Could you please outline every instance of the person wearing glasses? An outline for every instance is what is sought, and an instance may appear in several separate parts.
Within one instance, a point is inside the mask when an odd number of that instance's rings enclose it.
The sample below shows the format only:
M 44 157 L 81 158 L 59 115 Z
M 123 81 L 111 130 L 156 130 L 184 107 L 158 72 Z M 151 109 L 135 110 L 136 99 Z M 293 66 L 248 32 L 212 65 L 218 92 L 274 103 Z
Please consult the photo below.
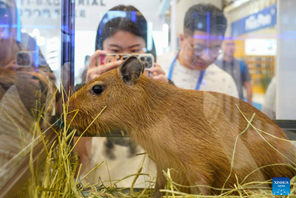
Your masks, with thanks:
M 180 49 L 174 57 L 168 62 L 167 57 L 158 59 L 159 64 L 163 66 L 167 71 L 168 79 L 173 81 L 176 86 L 187 89 L 203 90 L 220 92 L 237 97 L 238 97 L 237 89 L 234 81 L 230 75 L 214 64 L 220 53 L 221 46 L 227 26 L 227 21 L 222 11 L 216 7 L 210 4 L 196 4 L 189 8 L 185 15 L 184 22 L 184 34 L 179 35 Z M 169 62 L 171 65 L 164 64 Z

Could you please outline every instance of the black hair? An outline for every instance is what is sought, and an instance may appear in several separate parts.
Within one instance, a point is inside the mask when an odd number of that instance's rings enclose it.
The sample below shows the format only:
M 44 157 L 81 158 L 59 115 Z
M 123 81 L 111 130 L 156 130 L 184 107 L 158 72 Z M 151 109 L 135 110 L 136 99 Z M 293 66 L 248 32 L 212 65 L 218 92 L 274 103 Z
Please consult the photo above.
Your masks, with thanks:
M 103 44 L 104 40 L 113 35 L 117 32 L 123 30 L 131 33 L 144 39 L 146 44 L 146 49 L 147 47 L 146 53 L 152 53 L 156 61 L 156 52 L 154 42 L 152 37 L 151 40 L 151 45 L 148 50 L 148 36 L 153 35 L 148 33 L 147 21 L 139 10 L 133 6 L 118 5 L 110 9 L 103 17 L 98 26 L 96 37 L 95 50 L 103 49 Z
M 227 20 L 223 13 L 223 11 L 211 4 L 197 4 L 189 8 L 185 15 L 184 22 L 184 34 L 191 35 L 197 30 L 200 31 L 215 35 L 224 36 L 227 26 Z

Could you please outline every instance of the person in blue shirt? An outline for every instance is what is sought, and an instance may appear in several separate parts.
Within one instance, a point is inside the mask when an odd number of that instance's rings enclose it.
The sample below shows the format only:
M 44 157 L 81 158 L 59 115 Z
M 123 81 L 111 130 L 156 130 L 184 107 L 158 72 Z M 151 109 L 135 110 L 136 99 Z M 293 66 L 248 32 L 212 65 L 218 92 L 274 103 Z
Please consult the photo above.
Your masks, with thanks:
M 235 42 L 233 39 L 225 39 L 222 45 L 223 55 L 221 58 L 216 61 L 216 65 L 217 65 L 232 76 L 236 84 L 238 91 L 240 100 L 241 99 L 246 99 L 248 103 L 252 104 L 252 97 L 253 93 L 252 89 L 251 78 L 248 66 L 247 66 L 243 60 L 237 59 L 234 57 L 235 49 L 236 49 Z M 244 87 L 246 91 L 246 95 L 245 97 L 243 91 Z

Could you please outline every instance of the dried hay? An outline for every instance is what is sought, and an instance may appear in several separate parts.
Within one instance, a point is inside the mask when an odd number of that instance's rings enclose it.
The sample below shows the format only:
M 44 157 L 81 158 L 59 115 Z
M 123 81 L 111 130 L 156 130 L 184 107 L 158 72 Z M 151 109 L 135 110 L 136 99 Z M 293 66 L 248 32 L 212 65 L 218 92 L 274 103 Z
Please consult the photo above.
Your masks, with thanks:
M 132 186 L 128 189 L 117 188 L 116 184 L 119 181 L 113 181 L 107 185 L 102 182 L 95 184 L 87 184 L 82 181 L 92 172 L 104 162 L 99 163 L 82 178 L 75 177 L 80 173 L 81 166 L 78 162 L 78 158 L 72 155 L 72 152 L 75 145 L 71 146 L 70 142 L 72 142 L 76 131 L 69 128 L 66 122 L 67 113 L 73 113 L 68 111 L 66 103 L 63 103 L 63 117 L 64 125 L 61 131 L 55 131 L 58 135 L 58 139 L 48 150 L 46 159 L 43 167 L 34 166 L 33 163 L 30 163 L 32 175 L 29 185 L 27 189 L 28 193 L 28 197 L 35 198 L 52 198 L 69 197 L 73 198 L 88 197 L 151 197 L 153 192 L 153 184 L 151 184 L 151 188 L 141 189 L 136 189 Z M 269 187 L 273 181 L 243 183 L 242 185 L 238 182 L 235 184 L 233 189 L 218 189 L 224 192 L 220 195 L 211 196 L 186 194 L 177 190 L 181 187 L 184 188 L 191 186 L 182 186 L 174 182 L 171 177 L 171 172 L 175 170 L 170 169 L 163 172 L 163 173 L 167 179 L 167 184 L 166 188 L 160 191 L 164 193 L 164 197 L 221 197 L 225 198 L 234 197 L 250 197 L 255 198 L 274 197 L 271 188 L 266 187 L 266 183 Z M 249 121 L 241 111 L 242 116 L 247 120 L 248 124 L 245 130 L 240 133 L 237 138 L 245 132 L 249 127 L 253 127 L 258 134 L 264 139 L 261 133 L 269 134 L 259 129 L 256 129 L 252 124 L 255 114 Z M 287 197 L 296 197 L 296 185 L 295 177 L 291 179 L 291 193 Z M 136 175 L 133 184 L 134 184 L 141 173 L 142 169 L 141 168 L 133 175 L 129 175 L 121 179 L 123 180 Z M 232 170 L 237 144 L 235 143 L 232 156 L 231 169 Z M 259 167 L 248 175 L 243 181 L 245 181 L 248 176 L 264 167 Z M 87 130 L 86 128 L 78 139 L 78 141 Z M 103 109 L 97 116 L 96 119 L 105 110 Z M 288 141 L 290 140 L 285 140 L 281 139 L 281 141 Z M 281 164 L 273 164 L 276 165 L 283 165 Z M 42 135 L 41 130 L 39 134 Z M 274 147 L 276 153 L 278 152 Z

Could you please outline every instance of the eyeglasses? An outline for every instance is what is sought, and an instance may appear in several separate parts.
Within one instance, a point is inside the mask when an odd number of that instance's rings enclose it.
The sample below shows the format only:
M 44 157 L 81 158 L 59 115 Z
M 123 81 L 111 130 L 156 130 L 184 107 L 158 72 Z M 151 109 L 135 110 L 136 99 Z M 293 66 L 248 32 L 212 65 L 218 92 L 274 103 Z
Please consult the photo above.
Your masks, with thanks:
M 208 56 L 213 57 L 217 57 L 221 52 L 221 45 L 210 47 L 206 47 L 199 44 L 195 44 L 193 45 L 187 41 L 186 44 L 187 47 L 193 51 L 195 56 L 200 56 L 204 53 L 206 53 Z

